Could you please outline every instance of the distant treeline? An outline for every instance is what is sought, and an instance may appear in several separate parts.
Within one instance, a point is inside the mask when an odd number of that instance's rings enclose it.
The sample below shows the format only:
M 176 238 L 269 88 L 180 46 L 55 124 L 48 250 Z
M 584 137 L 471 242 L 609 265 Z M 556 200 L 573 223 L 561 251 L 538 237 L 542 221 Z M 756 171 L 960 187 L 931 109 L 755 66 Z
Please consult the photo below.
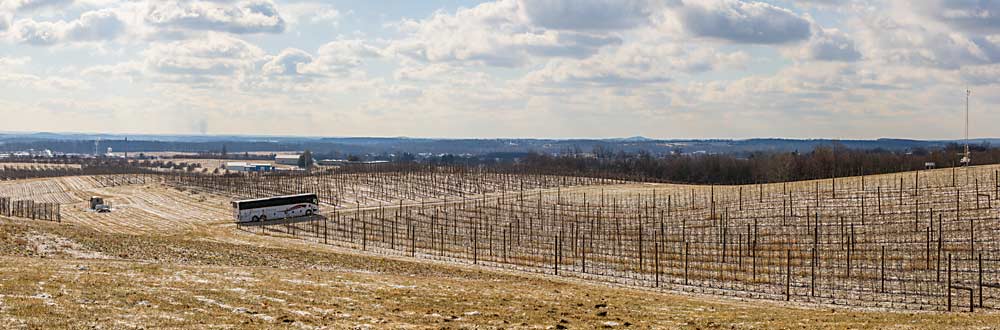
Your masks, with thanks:
M 429 139 L 400 137 L 396 138 L 314 138 L 206 136 L 159 139 L 143 136 L 127 139 L 121 136 L 107 137 L 97 140 L 93 137 L 78 137 L 70 135 L 49 134 L 18 136 L 0 134 L 0 153 L 34 150 L 50 150 L 55 153 L 93 154 L 97 143 L 97 153 L 104 153 L 109 147 L 118 152 L 155 152 L 220 153 L 225 149 L 231 155 L 260 152 L 288 152 L 310 150 L 314 153 L 339 159 L 354 155 L 369 160 L 387 160 L 404 153 L 409 153 L 424 157 L 428 155 L 440 156 L 446 154 L 474 156 L 496 153 L 524 153 L 535 151 L 545 154 L 563 154 L 566 150 L 575 149 L 589 150 L 596 149 L 630 153 L 647 152 L 655 156 L 663 156 L 673 154 L 744 154 L 756 151 L 787 152 L 798 150 L 805 152 L 810 151 L 817 146 L 837 143 L 851 149 L 860 150 L 882 149 L 894 151 L 910 150 L 916 148 L 943 148 L 947 142 L 892 139 L 864 140 L 793 139 L 703 140 L 652 140 L 639 137 L 626 139 L 574 139 L 564 140 L 542 139 Z
M 741 156 L 731 155 L 676 155 L 656 157 L 646 153 L 603 153 L 599 151 L 587 154 L 554 156 L 532 153 L 521 159 L 520 164 L 543 172 L 578 173 L 643 181 L 708 184 L 747 184 L 805 180 L 847 176 L 891 173 L 924 169 L 926 163 L 934 163 L 939 168 L 957 166 L 964 147 L 956 144 L 950 144 L 943 148 L 934 150 L 916 149 L 906 152 L 879 150 L 853 150 L 840 145 L 820 146 L 807 153 L 756 152 Z M 1000 164 L 1000 149 L 985 144 L 971 146 L 973 164 Z

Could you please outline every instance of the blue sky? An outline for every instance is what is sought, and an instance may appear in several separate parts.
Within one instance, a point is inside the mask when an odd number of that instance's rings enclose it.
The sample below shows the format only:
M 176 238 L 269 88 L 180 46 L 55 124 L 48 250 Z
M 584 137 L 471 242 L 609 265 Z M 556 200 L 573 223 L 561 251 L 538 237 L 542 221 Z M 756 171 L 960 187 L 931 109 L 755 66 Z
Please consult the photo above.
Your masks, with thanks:
M 993 110 L 1000 100 L 1000 2 L 980 0 L 881 1 L 847 0 L 773 1 L 705 0 L 296 1 L 248 0 L 1 0 L 0 9 L 0 131 L 54 131 L 177 134 L 250 134 L 328 136 L 507 137 L 619 137 L 640 135 L 661 138 L 869 138 L 888 137 L 936 139 L 961 137 L 966 87 L 972 89 L 973 136 L 996 136 L 989 124 L 1000 121 L 1000 113 Z

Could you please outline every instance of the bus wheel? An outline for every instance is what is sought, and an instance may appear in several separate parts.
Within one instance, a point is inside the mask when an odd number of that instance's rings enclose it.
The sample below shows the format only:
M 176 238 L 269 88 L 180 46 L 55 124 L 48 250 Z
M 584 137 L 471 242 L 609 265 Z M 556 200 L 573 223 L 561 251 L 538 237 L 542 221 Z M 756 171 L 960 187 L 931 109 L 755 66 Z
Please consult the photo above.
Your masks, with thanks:
M 313 214 L 313 210 L 309 209 L 311 210 L 306 210 L 305 214 L 308 216 L 314 215 Z
M 263 222 L 267 221 L 267 216 L 265 215 L 261 215 L 260 217 L 260 221 Z
M 259 217 L 255 216 L 253 216 L 252 219 L 253 222 L 255 222 L 259 220 Z

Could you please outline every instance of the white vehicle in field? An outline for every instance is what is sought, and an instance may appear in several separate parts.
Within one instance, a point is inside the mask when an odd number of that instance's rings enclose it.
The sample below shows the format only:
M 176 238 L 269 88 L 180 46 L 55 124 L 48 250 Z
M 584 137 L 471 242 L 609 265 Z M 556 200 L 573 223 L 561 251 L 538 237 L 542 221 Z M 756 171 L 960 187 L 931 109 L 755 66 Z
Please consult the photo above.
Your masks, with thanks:
M 236 201 L 232 202 L 235 217 L 237 222 L 254 222 L 312 215 L 319 211 L 318 198 L 315 194 L 300 194 L 296 195 L 280 196 L 268 198 L 245 200 Z

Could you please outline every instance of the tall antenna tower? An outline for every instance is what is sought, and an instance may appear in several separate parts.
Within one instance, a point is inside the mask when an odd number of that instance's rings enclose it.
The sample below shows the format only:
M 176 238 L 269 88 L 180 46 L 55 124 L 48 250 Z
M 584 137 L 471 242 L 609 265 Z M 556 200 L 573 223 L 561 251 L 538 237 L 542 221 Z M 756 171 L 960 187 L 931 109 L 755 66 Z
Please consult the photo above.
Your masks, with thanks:
M 965 139 L 964 154 L 961 160 L 962 165 L 966 166 L 970 165 L 971 161 L 971 157 L 969 145 L 969 101 L 971 93 L 971 89 L 966 89 L 966 102 L 965 125 Z

